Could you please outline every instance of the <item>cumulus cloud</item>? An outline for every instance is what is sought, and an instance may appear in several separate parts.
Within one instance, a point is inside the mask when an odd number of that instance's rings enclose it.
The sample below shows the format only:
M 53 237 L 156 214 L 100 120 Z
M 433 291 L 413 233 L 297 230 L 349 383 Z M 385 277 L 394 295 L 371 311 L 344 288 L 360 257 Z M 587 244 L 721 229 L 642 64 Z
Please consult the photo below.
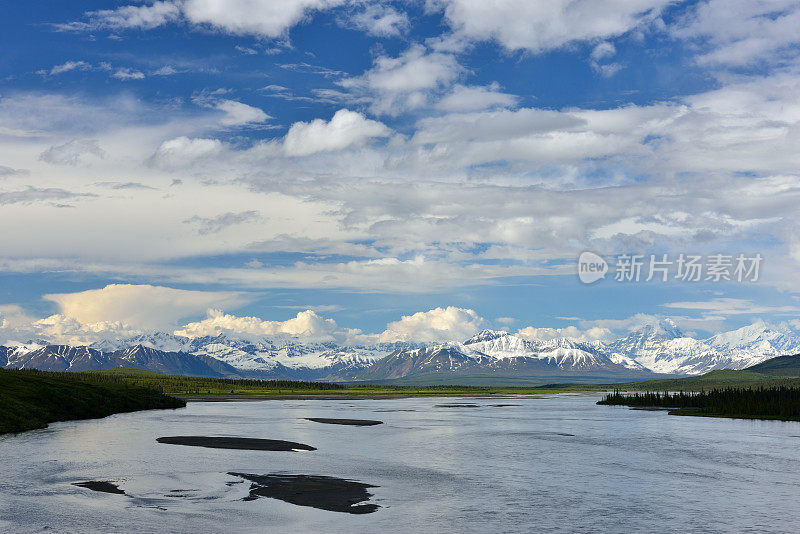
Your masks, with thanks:
M 147 30 L 183 20 L 191 24 L 210 27 L 223 32 L 239 35 L 253 35 L 265 37 L 279 37 L 290 28 L 303 20 L 306 15 L 314 11 L 324 10 L 342 4 L 343 0 L 168 0 L 144 5 L 135 5 L 123 6 L 115 9 L 94 11 L 86 13 L 87 20 L 57 25 L 60 29 L 78 31 L 134 29 Z
M 290 156 L 305 156 L 320 152 L 342 150 L 349 147 L 362 145 L 369 140 L 378 137 L 388 137 L 392 131 L 380 122 L 368 119 L 362 114 L 345 109 L 341 109 L 327 122 L 321 119 L 316 119 L 310 122 L 298 122 L 293 124 L 289 130 L 284 140 L 284 152 Z
M 489 108 L 501 108 L 514 106 L 520 98 L 517 96 L 501 92 L 499 84 L 495 82 L 487 86 L 471 86 L 457 85 L 437 103 L 436 107 L 444 111 L 451 112 L 479 111 Z
M 527 0 L 510 0 L 499 3 L 468 0 L 442 0 L 438 3 L 444 6 L 445 17 L 455 33 L 455 38 L 466 42 L 493 40 L 511 50 L 524 49 L 537 53 L 559 48 L 574 42 L 591 41 L 619 36 L 650 22 L 659 16 L 663 9 L 674 2 L 670 0 L 553 0 L 546 2 L 534 2 Z
M 115 30 L 133 28 L 146 30 L 155 28 L 178 19 L 180 12 L 180 3 L 173 1 L 157 1 L 148 5 L 137 5 L 123 6 L 110 10 L 99 10 L 86 13 L 89 22 L 77 22 L 58 26 L 62 29 L 71 30 L 110 29 Z
M 341 23 L 346 26 L 363 31 L 369 35 L 377 37 L 397 37 L 405 33 L 409 30 L 410 25 L 407 13 L 399 11 L 392 6 L 380 4 L 369 4 L 361 10 L 350 15 L 349 17 L 341 19 Z
M 400 320 L 387 324 L 386 330 L 378 336 L 381 342 L 409 341 L 422 342 L 438 342 L 458 340 L 465 340 L 487 326 L 487 321 L 478 315 L 474 310 L 449 306 L 445 308 L 440 307 L 424 312 L 420 312 L 407 316 L 402 316 Z
M 696 57 L 696 61 L 702 65 L 739 67 L 760 63 L 779 63 L 787 59 L 795 59 L 799 56 L 797 46 L 800 40 L 797 30 L 800 25 L 800 6 L 795 0 L 708 0 L 699 3 L 670 28 L 671 34 L 676 38 L 689 40 L 705 46 L 705 50 Z
M 84 164 L 91 160 L 92 157 L 99 158 L 105 158 L 105 153 L 100 147 L 98 139 L 76 139 L 60 145 L 55 145 L 50 147 L 39 155 L 39 160 L 49 163 L 59 165 L 75 165 Z
M 613 57 L 616 53 L 616 47 L 611 43 L 606 41 L 600 43 L 594 47 L 590 55 L 590 63 L 593 69 L 606 77 L 610 77 L 623 68 L 623 64 L 611 62 L 603 62 Z
M 73 293 L 52 294 L 44 295 L 44 299 L 57 305 L 61 315 L 85 324 L 108 321 L 121 323 L 129 327 L 147 329 L 165 328 L 175 324 L 179 319 L 201 313 L 211 307 L 220 306 L 231 308 L 239 307 L 249 300 L 242 293 L 230 292 L 195 291 L 148 285 L 110 284 L 101 289 L 90 290 Z
M 38 318 L 30 314 L 18 305 L 0 305 L 0 344 L 38 342 L 65 344 L 76 346 L 87 345 L 103 340 L 112 340 L 130 336 L 140 333 L 140 331 L 131 329 L 120 322 L 103 321 L 95 323 L 86 324 L 60 314 L 56 314 L 43 318 Z
M 149 161 L 152 165 L 167 168 L 173 168 L 186 166 L 201 160 L 214 157 L 221 154 L 224 149 L 223 143 L 217 139 L 191 138 L 184 136 L 165 141 L 160 145 L 151 157 Z
M 287 334 L 311 338 L 329 338 L 336 330 L 337 326 L 334 320 L 321 317 L 315 311 L 309 310 L 299 312 L 296 317 L 285 321 L 265 321 L 257 317 L 243 317 L 226 314 L 217 309 L 209 309 L 207 317 L 201 321 L 189 323 L 174 332 L 177 335 L 193 338 L 205 336 L 216 336 L 222 334 L 245 334 L 260 335 Z
M 342 4 L 344 0 L 187 0 L 182 5 L 183 13 L 188 20 L 196 24 L 206 24 L 233 34 L 247 34 L 268 37 L 277 37 L 299 22 L 310 12 L 328 9 Z
M 430 93 L 450 84 L 463 70 L 453 55 L 437 52 L 428 52 L 422 45 L 414 45 L 397 57 L 381 56 L 376 59 L 372 68 L 360 76 L 341 80 L 340 85 L 358 94 L 362 94 L 372 102 L 372 109 L 378 114 L 396 115 L 405 110 L 418 108 L 426 104 Z
M 229 100 L 222 100 L 215 103 L 215 107 L 225 113 L 225 116 L 220 120 L 220 124 L 224 126 L 239 126 L 262 123 L 272 118 L 261 109 L 237 101 Z

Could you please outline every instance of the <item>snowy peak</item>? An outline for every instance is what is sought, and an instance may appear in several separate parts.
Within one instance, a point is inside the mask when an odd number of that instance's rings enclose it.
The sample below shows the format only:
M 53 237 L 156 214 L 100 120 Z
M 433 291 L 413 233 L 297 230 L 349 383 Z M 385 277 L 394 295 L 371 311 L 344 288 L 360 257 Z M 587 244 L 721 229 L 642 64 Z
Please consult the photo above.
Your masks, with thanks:
M 800 336 L 785 325 L 772 326 L 762 321 L 757 322 L 739 329 L 715 335 L 705 341 L 711 346 L 718 350 L 753 350 L 787 353 L 800 351 Z
M 463 345 L 468 345 L 477 343 L 481 342 L 490 341 L 509 335 L 508 331 L 498 331 L 487 329 L 485 329 L 480 332 L 474 336 L 465 341 Z
M 686 337 L 685 333 L 670 319 L 666 318 L 645 325 L 634 331 L 631 335 L 642 339 L 647 338 L 653 338 L 666 340 L 675 339 Z
M 762 321 L 703 340 L 688 337 L 668 318 L 645 325 L 627 336 L 611 342 L 586 342 L 568 338 L 532 339 L 504 331 L 483 330 L 462 343 L 456 341 L 437 344 L 397 342 L 362 346 L 341 346 L 329 341 L 305 342 L 294 336 L 221 335 L 195 338 L 188 338 L 167 333 L 150 332 L 128 338 L 109 338 L 90 346 L 72 346 L 41 343 L 11 343 L 0 348 L 0 367 L 71 371 L 129 366 L 172 374 L 333 381 L 365 379 L 387 379 L 421 375 L 522 376 L 614 376 L 644 377 L 648 374 L 695 375 L 718 369 L 743 369 L 779 355 L 800 353 L 800 333 L 786 324 L 770 325 Z

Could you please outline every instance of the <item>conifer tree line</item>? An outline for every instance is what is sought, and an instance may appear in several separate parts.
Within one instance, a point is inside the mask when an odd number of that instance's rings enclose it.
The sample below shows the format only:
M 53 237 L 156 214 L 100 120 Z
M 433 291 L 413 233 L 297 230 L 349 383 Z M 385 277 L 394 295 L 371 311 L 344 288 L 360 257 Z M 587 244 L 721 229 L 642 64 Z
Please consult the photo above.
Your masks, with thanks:
M 701 415 L 746 416 L 762 416 L 786 419 L 800 419 L 800 387 L 761 387 L 750 388 L 729 387 L 698 392 L 658 392 L 622 393 L 619 389 L 607 395 L 597 404 L 610 405 L 621 405 L 637 407 L 665 407 L 684 411 L 680 413 L 695 413 Z

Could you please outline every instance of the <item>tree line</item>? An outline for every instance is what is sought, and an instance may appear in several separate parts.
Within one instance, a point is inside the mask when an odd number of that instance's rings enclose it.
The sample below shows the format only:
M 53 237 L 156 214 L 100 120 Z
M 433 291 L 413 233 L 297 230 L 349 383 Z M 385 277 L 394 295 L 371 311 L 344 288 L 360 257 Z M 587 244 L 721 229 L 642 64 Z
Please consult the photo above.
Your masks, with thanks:
M 761 416 L 790 419 L 800 418 L 800 387 L 762 387 L 749 388 L 736 387 L 716 388 L 707 391 L 693 392 L 651 392 L 623 393 L 619 389 L 607 395 L 596 404 L 609 405 L 622 405 L 636 407 L 663 407 L 694 412 L 700 415 L 746 416 Z

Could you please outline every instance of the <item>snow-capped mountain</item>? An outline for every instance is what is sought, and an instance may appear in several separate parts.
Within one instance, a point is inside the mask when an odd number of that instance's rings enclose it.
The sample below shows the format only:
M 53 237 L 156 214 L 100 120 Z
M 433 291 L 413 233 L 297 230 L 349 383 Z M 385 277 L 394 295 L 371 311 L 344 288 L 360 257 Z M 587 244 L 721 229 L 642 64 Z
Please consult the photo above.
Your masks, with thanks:
M 609 352 L 601 345 L 574 341 L 564 338 L 560 338 L 547 341 L 530 340 L 502 331 L 485 330 L 462 344 L 468 352 L 476 352 L 490 356 L 496 359 L 533 358 L 545 361 L 562 369 L 595 369 L 606 368 L 616 370 L 617 365 L 631 370 L 646 371 L 644 367 L 631 358 Z
M 285 334 L 267 336 L 235 335 L 189 338 L 161 332 L 152 332 L 125 339 L 107 339 L 89 346 L 52 345 L 42 341 L 0 346 L 0 367 L 71 371 L 128 366 L 174 374 L 227 377 L 339 381 L 437 377 L 441 379 L 464 377 L 524 378 L 547 377 L 569 380 L 589 378 L 644 379 L 660 375 L 695 375 L 718 369 L 742 369 L 776 356 L 800 352 L 800 334 L 786 325 L 772 326 L 760 321 L 751 325 L 702 340 L 687 336 L 671 321 L 667 319 L 645 325 L 626 336 L 611 342 L 585 342 L 562 338 L 546 340 L 532 339 L 504 331 L 484 330 L 469 339 L 438 344 L 387 343 L 365 346 L 340 346 L 332 342 L 303 342 L 300 338 Z
M 390 379 L 441 376 L 511 378 L 560 377 L 567 379 L 578 377 L 607 377 L 652 378 L 652 373 L 631 359 L 622 355 L 608 353 L 598 346 L 564 339 L 548 341 L 528 340 L 504 331 L 484 330 L 463 343 L 448 343 L 419 349 L 397 350 L 355 376 L 361 379 Z
M 778 331 L 774 330 L 762 321 L 743 328 L 714 336 L 705 340 L 699 340 L 686 335 L 668 318 L 657 323 L 645 325 L 628 336 L 605 345 L 611 351 L 631 357 L 637 362 L 653 372 L 664 374 L 696 375 L 717 369 L 743 369 L 775 356 L 800 352 L 800 335 L 785 327 Z

